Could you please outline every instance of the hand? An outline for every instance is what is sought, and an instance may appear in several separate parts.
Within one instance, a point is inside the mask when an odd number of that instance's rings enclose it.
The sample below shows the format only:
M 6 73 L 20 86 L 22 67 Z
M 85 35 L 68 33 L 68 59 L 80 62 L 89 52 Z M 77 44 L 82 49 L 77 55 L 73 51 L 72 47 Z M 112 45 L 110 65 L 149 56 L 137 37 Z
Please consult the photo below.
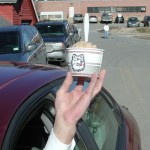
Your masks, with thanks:
M 92 75 L 89 85 L 85 91 L 83 91 L 84 78 L 80 77 L 79 76 L 78 82 L 75 88 L 71 91 L 69 91 L 71 85 L 73 81 L 72 73 L 68 72 L 65 80 L 61 87 L 58 91 L 56 96 L 55 105 L 56 111 L 56 115 L 54 127 L 54 132 L 58 139 L 62 141 L 63 143 L 67 144 L 71 143 L 76 131 L 76 125 L 79 119 L 83 116 L 91 101 L 94 96 L 101 90 L 106 73 L 106 72 L 107 71 L 103 70 L 97 75 L 96 73 Z

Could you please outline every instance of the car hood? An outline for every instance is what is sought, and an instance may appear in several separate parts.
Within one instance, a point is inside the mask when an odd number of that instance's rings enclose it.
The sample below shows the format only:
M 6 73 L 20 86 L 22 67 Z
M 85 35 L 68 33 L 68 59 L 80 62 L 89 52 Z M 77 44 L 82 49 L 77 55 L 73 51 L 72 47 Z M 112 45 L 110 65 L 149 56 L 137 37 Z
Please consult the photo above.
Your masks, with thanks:
M 65 36 L 58 36 L 60 37 L 56 36 L 51 36 L 53 37 L 43 37 L 44 42 L 61 42 L 65 43 L 67 37 Z

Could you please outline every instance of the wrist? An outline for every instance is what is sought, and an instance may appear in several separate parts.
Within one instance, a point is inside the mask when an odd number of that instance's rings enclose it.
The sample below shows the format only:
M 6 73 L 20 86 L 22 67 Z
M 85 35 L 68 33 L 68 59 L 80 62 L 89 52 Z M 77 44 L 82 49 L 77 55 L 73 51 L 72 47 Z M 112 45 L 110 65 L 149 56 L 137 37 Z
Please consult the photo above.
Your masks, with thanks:
M 76 130 L 76 124 L 72 124 L 64 120 L 62 117 L 60 118 L 56 116 L 54 126 L 54 132 L 57 138 L 62 142 L 66 144 L 70 144 L 72 140 L 74 137 Z

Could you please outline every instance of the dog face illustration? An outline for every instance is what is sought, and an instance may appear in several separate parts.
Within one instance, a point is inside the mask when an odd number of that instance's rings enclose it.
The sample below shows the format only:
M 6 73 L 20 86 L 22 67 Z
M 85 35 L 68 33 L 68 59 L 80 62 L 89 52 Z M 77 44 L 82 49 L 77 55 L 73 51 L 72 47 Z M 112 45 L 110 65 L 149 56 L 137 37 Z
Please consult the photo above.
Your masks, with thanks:
M 85 62 L 84 55 L 82 54 L 78 55 L 74 54 L 72 56 L 71 65 L 73 70 L 79 72 L 84 70 L 85 66 Z

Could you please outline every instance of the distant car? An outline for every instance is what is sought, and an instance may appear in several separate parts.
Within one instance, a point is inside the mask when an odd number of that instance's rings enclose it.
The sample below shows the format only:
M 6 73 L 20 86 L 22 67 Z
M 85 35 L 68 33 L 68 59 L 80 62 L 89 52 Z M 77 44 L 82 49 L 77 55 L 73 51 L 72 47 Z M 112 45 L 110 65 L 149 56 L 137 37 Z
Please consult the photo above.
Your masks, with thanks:
M 27 25 L 22 25 L 20 26 L 8 26 L 0 27 L 0 60 L 20 61 L 25 62 L 36 63 L 47 64 L 47 58 L 46 47 L 42 38 L 40 34 L 37 29 L 33 26 Z
M 113 17 L 111 13 L 103 13 L 101 17 L 101 21 L 99 22 L 104 23 L 112 23 L 113 19 Z
M 138 18 L 136 17 L 129 17 L 127 21 L 127 27 L 140 27 L 140 22 Z
M 98 23 L 98 19 L 97 16 L 89 16 L 89 23 Z
M 123 15 L 117 15 L 115 19 L 115 23 L 124 23 L 124 19 Z
M 144 24 L 144 27 L 149 26 L 150 26 L 150 16 L 144 16 L 142 23 Z
M 79 42 L 81 38 L 81 29 L 79 28 L 78 27 L 76 24 L 72 24 L 72 28 L 73 30 L 75 43 Z
M 35 26 L 38 30 L 42 36 L 42 37 L 44 40 L 46 46 L 48 61 L 51 62 L 59 62 L 62 66 L 66 65 L 65 61 L 66 55 L 66 48 L 67 48 L 73 45 L 76 41 L 74 36 L 74 32 L 72 26 L 69 22 L 65 20 L 66 21 L 61 20 L 63 21 L 53 21 L 39 22 L 35 24 Z
M 76 23 L 83 23 L 84 17 L 82 14 L 74 14 L 73 18 L 73 22 Z
M 46 66 L 42 65 L 34 65 L 23 63 L 0 62 L 0 132 L 0 150 L 38 150 L 43 149 L 47 141 L 49 135 L 53 127 L 54 122 L 55 118 L 55 106 L 54 104 L 57 90 L 59 89 L 63 82 L 66 76 L 67 70 L 62 68 L 49 65 Z M 75 137 L 74 136 L 76 145 L 74 150 L 141 150 L 141 142 L 140 138 L 139 129 L 136 121 L 133 116 L 126 107 L 119 105 L 105 88 L 103 87 L 101 91 L 94 97 L 91 103 L 82 119 L 77 123 L 77 131 Z M 84 85 L 83 89 L 86 89 L 89 84 L 90 80 L 87 78 L 85 78 Z M 74 88 L 77 83 L 78 78 L 74 77 L 72 86 L 71 86 L 70 90 Z

